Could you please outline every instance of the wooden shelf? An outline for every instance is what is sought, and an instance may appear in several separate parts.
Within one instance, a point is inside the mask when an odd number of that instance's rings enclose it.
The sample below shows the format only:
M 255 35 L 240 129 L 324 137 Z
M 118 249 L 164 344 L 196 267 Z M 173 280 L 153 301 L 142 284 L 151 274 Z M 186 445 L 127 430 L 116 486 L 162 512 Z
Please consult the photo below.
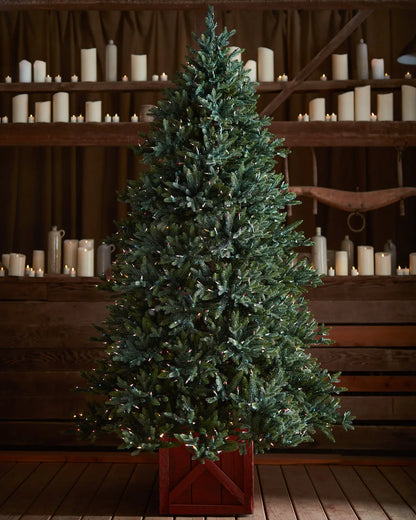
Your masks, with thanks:
M 12 83 L 0 83 L 0 92 L 8 93 L 54 93 L 63 91 L 68 92 L 88 93 L 103 92 L 127 92 L 158 91 L 173 87 L 174 83 L 171 81 L 127 81 L 105 82 L 79 82 L 27 83 L 14 82 Z M 399 88 L 403 85 L 407 85 L 416 86 L 416 79 L 403 79 L 395 78 L 397 79 L 367 80 L 329 80 L 325 81 L 315 80 L 304 81 L 296 86 L 296 91 L 335 91 L 352 89 L 359 86 L 370 85 L 372 89 L 378 90 L 395 89 Z M 274 82 L 260 82 L 256 88 L 259 93 L 276 92 L 284 90 L 292 85 L 291 81 L 283 82 L 278 81 Z
M 195 9 L 206 10 L 208 3 L 218 9 L 333 9 L 382 8 L 396 8 L 416 9 L 415 0 L 211 0 L 207 3 L 207 0 L 71 0 L 0 0 L 0 10 L 24 10 L 43 9 L 66 10 L 143 10 L 166 9 Z
M 290 147 L 402 147 L 416 146 L 416 122 L 311 122 L 307 123 L 290 121 L 273 121 L 270 126 L 270 130 L 278 137 L 285 138 L 285 146 Z M 147 131 L 150 126 L 146 123 L 138 123 L 122 122 L 120 123 L 36 123 L 32 124 L 16 123 L 0 124 L 0 146 L 85 146 L 121 147 L 135 145 L 139 142 L 138 131 Z

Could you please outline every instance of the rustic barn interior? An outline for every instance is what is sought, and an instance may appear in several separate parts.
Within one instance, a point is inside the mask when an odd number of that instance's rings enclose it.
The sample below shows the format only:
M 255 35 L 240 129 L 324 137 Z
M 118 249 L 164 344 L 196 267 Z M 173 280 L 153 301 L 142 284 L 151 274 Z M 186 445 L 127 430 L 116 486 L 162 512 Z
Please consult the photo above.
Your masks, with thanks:
M 9 124 L 0 124 L 0 253 L 21 252 L 31 259 L 33 250 L 46 250 L 48 232 L 54 224 L 70 239 L 94 239 L 96 245 L 116 230 L 114 222 L 126 215 L 126 206 L 116 198 L 128 180 L 140 177 L 140 165 L 132 149 L 146 123 L 129 121 L 142 105 L 156 104 L 166 84 L 149 79 L 154 74 L 167 74 L 169 82 L 186 58 L 193 33 L 203 32 L 207 2 L 200 0 L 118 0 L 0 0 L 0 116 L 9 115 Z M 278 164 L 291 187 L 332 188 L 349 194 L 343 205 L 354 200 L 353 194 L 408 187 L 389 203 L 380 195 L 375 208 L 355 210 L 300 194 L 302 204 L 289 211 L 288 222 L 302 221 L 301 229 L 310 238 L 320 226 L 331 251 L 337 250 L 346 234 L 356 245 L 367 244 L 380 252 L 389 239 L 397 246 L 397 266 L 408 267 L 410 253 L 416 251 L 416 200 L 415 195 L 416 121 L 402 121 L 401 85 L 416 87 L 416 66 L 398 63 L 397 57 L 415 36 L 416 2 L 410 0 L 213 0 L 219 28 L 237 29 L 232 44 L 244 49 L 244 60 L 255 59 L 260 45 L 274 50 L 275 82 L 259 82 L 258 111 L 271 116 L 271 132 L 284 139 L 290 155 Z M 253 519 L 416 518 L 416 422 L 416 275 L 398 276 L 395 271 L 389 276 L 325 276 L 322 284 L 307 293 L 315 319 L 331 327 L 331 346 L 311 345 L 311 352 L 329 372 L 341 371 L 342 406 L 356 417 L 353 432 L 335 428 L 335 443 L 317 434 L 315 442 L 290 450 L 279 450 L 256 457 L 255 504 Z M 117 453 L 117 443 L 107 439 L 92 445 L 76 437 L 73 416 L 83 408 L 85 396 L 73 390 L 83 382 L 81 374 L 103 355 L 103 346 L 89 340 L 106 315 L 110 295 L 96 289 L 99 278 L 47 274 L 43 277 L 0 276 L 0 514 L 7 516 L 135 517 L 150 519 L 157 517 L 156 502 L 157 457 L 141 455 L 135 463 L 128 454 Z M 370 84 L 372 111 L 376 112 L 378 93 L 394 92 L 394 121 L 336 122 L 298 122 L 298 115 L 308 112 L 308 103 L 318 95 L 325 98 L 327 113 L 336 113 L 339 93 Z M 102 100 L 102 114 L 119 114 L 120 123 L 70 123 L 20 124 L 11 122 L 12 97 L 29 92 L 29 110 L 58 91 L 69 91 L 69 115 L 83 113 L 86 101 Z M 370 58 L 384 58 L 385 80 L 357 80 L 356 46 L 364 38 Z M 46 60 L 51 78 L 60 75 L 63 83 L 18 83 L 21 60 Z M 80 48 L 97 47 L 98 82 L 71 82 L 71 75 L 80 74 Z M 112 39 L 118 46 L 118 82 L 105 82 L 105 45 Z M 130 74 L 130 54 L 147 54 L 148 81 L 121 81 Z M 348 53 L 350 80 L 331 80 L 332 53 Z M 289 81 L 276 80 L 283 73 Z

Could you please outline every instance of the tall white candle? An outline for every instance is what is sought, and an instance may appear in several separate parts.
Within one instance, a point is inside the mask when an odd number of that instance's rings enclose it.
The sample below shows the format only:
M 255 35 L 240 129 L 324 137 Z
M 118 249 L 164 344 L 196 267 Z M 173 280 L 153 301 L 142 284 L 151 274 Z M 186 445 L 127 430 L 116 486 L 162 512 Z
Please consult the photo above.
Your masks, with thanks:
M 356 121 L 370 121 L 371 105 L 371 87 L 368 85 L 360 87 L 356 87 L 354 90 L 354 103 L 355 111 L 354 109 L 355 117 Z
M 69 269 L 75 268 L 76 270 L 77 266 L 78 244 L 79 246 L 78 240 L 74 239 L 66 239 L 63 243 L 63 249 L 64 257 L 63 255 L 64 260 L 63 261 L 64 265 L 67 265 Z
M 69 122 L 69 93 L 65 92 L 58 92 L 53 95 L 53 122 Z
M 8 272 L 9 276 L 25 276 L 25 269 L 26 255 L 19 253 L 10 253 L 9 265 Z
M 79 240 L 79 247 L 90 249 L 94 249 L 94 239 L 83 239 Z
M 258 65 L 258 81 L 263 82 L 274 82 L 274 54 L 273 50 L 265 47 L 258 47 L 258 57 L 257 61 Z
M 86 49 L 81 49 L 81 81 L 97 81 L 97 55 L 96 48 L 90 48 Z
M 43 250 L 33 250 L 33 262 L 32 260 L 33 265 L 33 269 L 35 272 L 39 269 L 45 270 L 45 251 Z
M 384 59 L 382 58 L 373 58 L 371 61 L 372 78 L 375 79 L 384 79 Z
M 12 119 L 13 123 L 26 123 L 28 118 L 28 94 L 20 94 L 12 97 Z
M 87 277 L 94 276 L 94 250 L 80 247 L 78 249 L 78 262 L 77 275 Z
M 46 62 L 41 60 L 36 60 L 33 65 L 33 76 L 34 82 L 45 82 L 46 74 Z
M 408 85 L 402 85 L 401 88 L 402 104 L 401 102 L 402 112 L 402 121 L 416 121 L 416 87 Z
M 325 98 L 315 98 L 309 102 L 309 107 L 310 121 L 325 121 L 325 115 L 326 117 L 325 108 Z
M 101 100 L 97 101 L 86 101 L 85 108 L 85 121 L 88 122 L 101 122 L 102 120 L 102 104 Z
M 253 83 L 257 81 L 257 62 L 254 60 L 249 60 L 245 63 L 244 67 L 248 74 L 250 79 Z
M 331 58 L 332 66 L 332 78 L 335 80 L 346 80 L 349 78 L 348 71 L 348 54 L 332 54 Z
M 347 251 L 336 251 L 335 256 L 335 272 L 337 276 L 347 276 L 349 271 L 348 268 L 348 255 Z
M 375 275 L 391 276 L 391 253 L 387 252 L 375 252 Z
M 229 48 L 229 52 L 230 56 L 235 50 L 236 52 L 236 54 L 234 54 L 233 58 L 231 59 L 240 62 L 242 61 L 242 55 L 241 50 L 239 47 L 235 46 L 230 46 Z
M 357 78 L 360 80 L 365 80 L 369 78 L 368 56 L 368 52 L 367 45 L 362 38 L 358 44 L 357 43 L 356 50 L 357 74 Z
M 384 93 L 377 95 L 377 117 L 379 121 L 393 121 L 393 93 Z
M 131 77 L 132 81 L 147 81 L 147 55 L 137 55 L 131 54 Z
M 24 59 L 19 62 L 19 82 L 28 83 L 32 82 L 32 65 L 29 61 Z
M 349 91 L 338 95 L 338 121 L 354 121 L 354 91 Z
M 44 101 L 42 102 L 36 102 L 35 105 L 35 121 L 38 123 L 50 123 L 51 121 L 51 102 L 49 101 Z
M 409 274 L 412 275 L 416 275 L 416 252 L 411 252 L 409 255 Z
M 362 245 L 357 247 L 357 257 L 358 271 L 360 275 L 374 275 L 374 249 L 372 246 Z

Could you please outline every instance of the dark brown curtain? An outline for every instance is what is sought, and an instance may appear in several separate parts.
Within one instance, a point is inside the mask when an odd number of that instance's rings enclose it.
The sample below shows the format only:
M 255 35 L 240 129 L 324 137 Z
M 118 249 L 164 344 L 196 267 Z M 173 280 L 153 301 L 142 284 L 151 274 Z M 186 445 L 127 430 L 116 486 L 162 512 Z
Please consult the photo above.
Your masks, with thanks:
M 128 179 L 141 175 L 138 161 L 129 148 L 22 147 L 0 147 L 0 252 L 24 252 L 31 261 L 32 250 L 46 248 L 47 232 L 53 224 L 66 230 L 66 238 L 94 238 L 97 242 L 115 230 L 114 222 L 125 214 L 126 208 L 117 201 L 117 191 L 122 189 Z M 130 73 L 130 54 L 148 54 L 148 74 L 166 72 L 171 79 L 187 57 L 187 44 L 192 44 L 191 32 L 201 33 L 205 13 L 196 10 L 182 11 L 97 11 L 84 12 L 40 11 L 0 13 L 0 80 L 8 74 L 18 79 L 18 62 L 22 59 L 47 61 L 47 71 L 52 77 L 59 73 L 67 81 L 73 73 L 80 74 L 80 48 L 96 47 L 98 54 L 98 79 L 103 80 L 105 44 L 112 38 L 118 46 L 119 76 Z M 258 46 L 271 47 L 275 52 L 275 75 L 285 73 L 292 77 L 328 42 L 353 15 L 353 11 L 241 10 L 243 11 L 217 11 L 218 31 L 226 26 L 237 31 L 230 44 L 245 48 L 243 59 L 256 59 Z M 311 200 L 305 199 L 300 207 L 295 208 L 291 220 L 302 219 L 305 235 L 312 236 L 315 226 L 321 226 L 331 249 L 336 249 L 346 233 L 358 244 L 370 243 L 379 251 L 389 237 L 398 244 L 398 262 L 406 265 L 409 252 L 416 250 L 416 199 L 406 199 L 404 216 L 400 216 L 398 204 L 367 213 L 365 230 L 355 234 L 348 229 L 345 212 L 319 205 L 317 215 L 313 215 Z M 372 190 L 397 186 L 396 150 L 373 148 L 321 148 L 316 150 L 319 185 L 348 190 Z M 409 68 L 396 62 L 400 49 L 413 38 L 416 25 L 416 10 L 381 10 L 376 11 L 336 52 L 349 53 L 352 78 L 355 70 L 355 46 L 361 37 L 368 43 L 369 57 L 384 57 L 386 70 L 393 78 L 402 77 Z M 156 103 L 157 93 L 134 93 L 87 95 L 72 93 L 70 97 L 71 114 L 83 113 L 86 99 L 103 99 L 103 113 L 119 113 L 124 122 L 143 104 Z M 290 183 L 294 185 L 312 185 L 312 161 L 310 148 L 292 149 L 289 160 Z M 279 120 L 295 120 L 298 113 L 307 111 L 308 101 L 317 93 L 295 94 L 273 117 Z M 404 185 L 415 185 L 416 154 L 414 148 L 403 151 Z M 0 115 L 11 114 L 11 95 L 0 95 Z M 318 79 L 321 74 L 331 75 L 329 58 L 309 79 Z M 34 112 L 35 101 L 49 99 L 50 95 L 30 94 L 29 111 Z M 336 94 L 326 94 L 328 111 L 337 111 Z M 400 119 L 400 93 L 395 92 L 395 119 Z M 271 93 L 260 98 L 259 108 L 270 100 Z

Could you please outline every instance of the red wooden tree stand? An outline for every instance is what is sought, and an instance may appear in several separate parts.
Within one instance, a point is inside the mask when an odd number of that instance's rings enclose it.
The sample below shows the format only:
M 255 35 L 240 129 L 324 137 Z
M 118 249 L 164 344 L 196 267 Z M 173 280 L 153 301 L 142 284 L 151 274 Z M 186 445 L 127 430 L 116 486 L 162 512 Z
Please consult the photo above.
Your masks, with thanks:
M 193 461 L 191 453 L 183 446 L 159 450 L 159 505 L 161 514 L 207 515 L 236 514 L 248 514 L 253 512 L 254 488 L 254 459 L 252 442 L 247 447 L 247 453 L 241 456 L 238 451 L 221 453 L 219 462 L 207 461 L 203 464 L 198 461 Z

